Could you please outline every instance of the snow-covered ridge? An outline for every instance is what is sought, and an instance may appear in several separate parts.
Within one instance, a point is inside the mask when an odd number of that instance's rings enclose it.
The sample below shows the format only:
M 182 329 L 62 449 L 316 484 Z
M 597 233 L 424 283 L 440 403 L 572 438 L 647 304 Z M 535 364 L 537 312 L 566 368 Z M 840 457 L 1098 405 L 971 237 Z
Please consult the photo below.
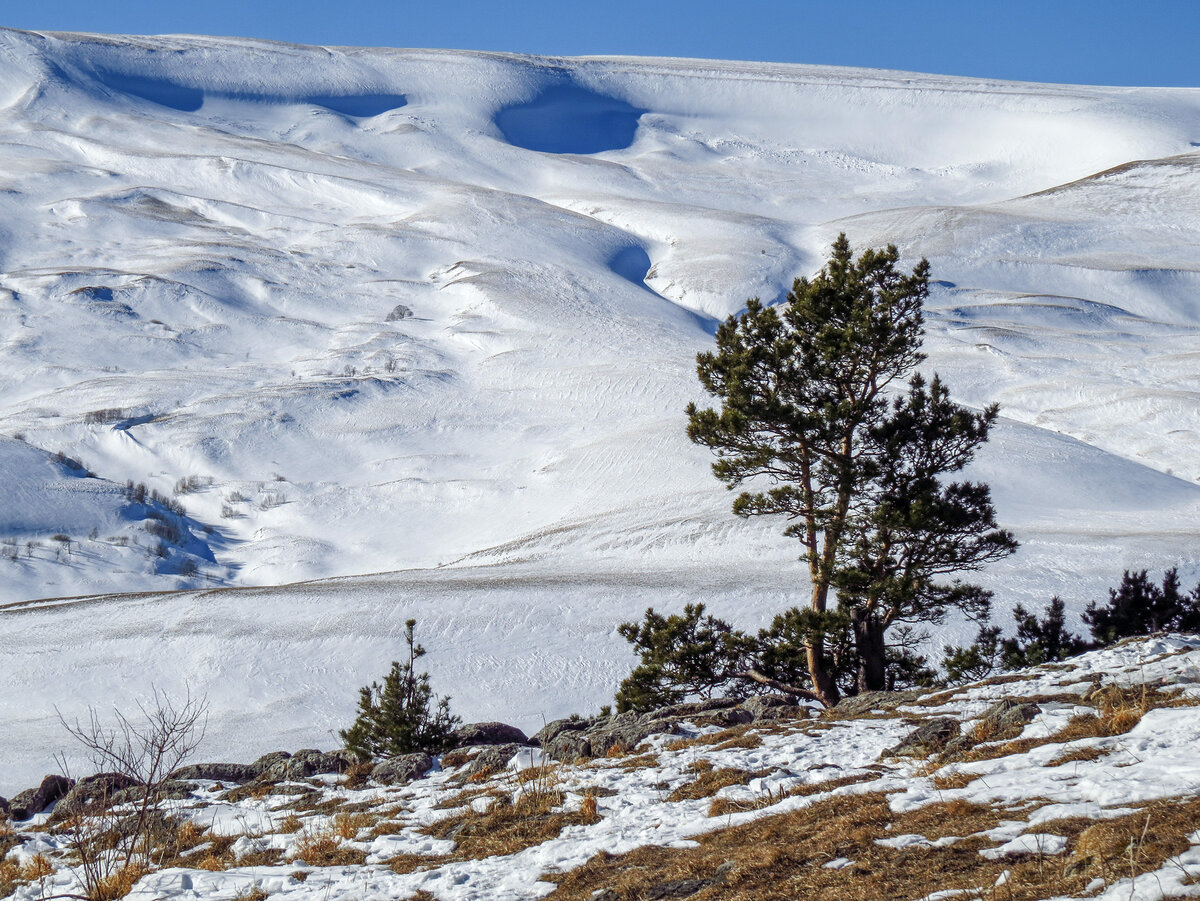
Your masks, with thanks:
M 612 626 L 646 608 L 698 599 L 750 628 L 803 592 L 794 549 L 773 523 L 733 521 L 703 452 L 685 440 L 681 409 L 699 394 L 692 367 L 714 324 L 753 296 L 779 298 L 795 275 L 815 270 L 839 230 L 857 246 L 897 242 L 909 263 L 926 254 L 940 283 L 928 309 L 928 362 L 967 404 L 1001 403 L 1006 419 L 979 465 L 1024 551 L 986 575 L 1005 612 L 1014 600 L 1038 607 L 1055 591 L 1077 610 L 1129 567 L 1180 565 L 1185 584 L 1195 582 L 1200 379 L 1197 375 L 1200 91 L 1000 83 L 891 72 L 692 60 L 566 59 L 443 51 L 307 47 L 200 37 L 131 38 L 0 31 L 0 428 L 0 467 L 7 489 L 0 519 L 4 600 L 191 588 L 196 594 L 17 607 L 0 616 L 0 638 L 20 662 L 0 698 L 0 716 L 24 723 L 21 757 L 54 735 L 51 691 L 68 661 L 98 675 L 72 694 L 79 704 L 188 681 L 227 701 L 228 729 L 242 721 L 228 680 L 242 651 L 259 713 L 289 734 L 318 734 L 344 718 L 355 686 L 379 676 L 392 653 L 379 605 L 416 615 L 445 667 L 443 686 L 472 711 L 502 703 L 530 721 L 606 701 L 628 661 Z M 129 480 L 181 502 L 201 543 L 159 554 L 125 507 Z M 244 593 L 207 590 L 345 577 L 256 593 L 255 615 L 243 621 Z M 31 540 L 48 549 L 56 533 L 70 537 L 72 553 L 24 553 Z M 46 469 L 60 451 L 96 478 Z M 291 627 L 293 616 L 315 629 L 334 622 L 327 644 Z M 356 618 L 370 620 L 358 645 L 349 640 Z M 112 659 L 160 661 L 114 671 Z M 315 620 L 298 600 L 321 597 Z M 301 724 L 283 710 L 311 710 Z

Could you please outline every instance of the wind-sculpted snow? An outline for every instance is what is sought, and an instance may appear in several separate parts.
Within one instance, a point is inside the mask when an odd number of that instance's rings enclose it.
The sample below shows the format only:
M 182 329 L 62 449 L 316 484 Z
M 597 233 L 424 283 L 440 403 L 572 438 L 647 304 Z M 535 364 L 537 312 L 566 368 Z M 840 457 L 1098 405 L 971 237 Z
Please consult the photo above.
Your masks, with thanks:
M 496 123 L 507 141 L 524 149 L 552 153 L 593 154 L 606 151 L 627 149 L 634 141 L 639 117 L 645 112 L 619 99 L 602 95 L 573 84 L 548 86 L 530 101 L 503 108 L 496 114 Z
M 557 59 L 463 52 L 309 47 L 201 37 L 125 38 L 1 31 L 0 55 L 0 420 L 7 488 L 0 539 L 21 552 L 0 562 L 5 601 L 108 592 L 265 585 L 384 572 L 382 595 L 409 598 L 424 621 L 440 615 L 426 575 L 439 564 L 477 574 L 455 589 L 460 620 L 431 622 L 430 648 L 476 648 L 482 663 L 468 675 L 444 670 L 442 687 L 484 718 L 503 715 L 488 704 L 553 715 L 605 701 L 628 658 L 614 625 L 645 608 L 704 600 L 742 624 L 758 623 L 805 592 L 796 548 L 774 523 L 733 520 L 706 453 L 686 441 L 682 408 L 702 398 L 693 367 L 717 323 L 755 295 L 771 303 L 818 266 L 840 230 L 858 247 L 896 242 L 908 265 L 928 255 L 939 283 L 928 304 L 928 361 L 965 403 L 1002 405 L 1002 421 L 978 465 L 1025 549 L 984 576 L 1003 616 L 1016 600 L 1037 608 L 1057 591 L 1076 612 L 1130 567 L 1179 566 L 1193 585 L 1197 564 L 1200 295 L 1200 91 L 1028 85 L 877 71 L 691 60 Z M 65 654 L 35 653 L 26 615 L 64 632 L 86 629 L 103 604 L 23 607 L 0 622 L 23 676 L 0 693 L 45 740 L 55 686 L 69 667 L 139 659 L 167 608 L 145 603 L 110 636 Z M 394 651 L 357 659 L 337 637 L 301 648 L 289 630 L 262 630 L 283 671 L 262 693 L 261 730 L 284 728 L 286 697 L 313 709 L 380 674 Z M 121 515 L 127 481 L 176 498 L 209 555 L 167 566 Z M 569 634 L 559 677 L 542 678 L 534 639 L 510 630 L 514 609 L 535 620 L 547 609 L 600 616 L 595 630 Z M 232 622 L 217 616 L 177 674 L 216 696 Z M 126 700 L 145 690 L 158 669 L 134 667 L 90 700 Z M 335 625 L 366 612 L 335 583 L 316 591 Z M 264 594 L 254 616 L 286 623 L 296 596 L 290 589 Z M 309 666 L 336 684 L 292 694 L 278 687 Z M 77 461 L 97 478 L 44 477 L 55 451 Z M 497 593 L 515 566 L 523 584 L 556 586 L 534 595 Z M 669 572 L 679 590 L 643 592 L 645 573 Z M 732 588 L 751 557 L 758 591 Z M 484 651 L 493 622 L 504 628 L 504 652 Z M 54 533 L 69 537 L 71 553 L 49 553 Z M 239 722 L 232 695 L 215 717 Z M 204 594 L 171 601 L 202 612 Z M 952 623 L 943 637 L 961 641 L 968 626 Z

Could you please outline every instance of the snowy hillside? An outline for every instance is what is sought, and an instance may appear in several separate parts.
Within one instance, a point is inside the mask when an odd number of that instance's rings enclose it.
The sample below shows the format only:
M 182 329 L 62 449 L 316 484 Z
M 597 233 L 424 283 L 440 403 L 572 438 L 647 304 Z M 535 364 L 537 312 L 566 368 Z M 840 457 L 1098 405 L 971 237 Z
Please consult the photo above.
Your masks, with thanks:
M 1062 87 L 818 67 L 655 59 L 558 59 L 461 52 L 303 47 L 244 40 L 47 35 L 0 30 L 0 471 L 6 487 L 0 513 L 0 639 L 17 665 L 0 693 L 1 751 L 33 773 L 55 731 L 52 708 L 139 696 L 152 683 L 199 686 L 215 700 L 213 735 L 246 750 L 279 735 L 311 737 L 345 721 L 355 687 L 386 669 L 403 614 L 420 618 L 433 672 L 469 716 L 491 717 L 495 703 L 532 722 L 606 701 L 628 660 L 613 625 L 645 608 L 701 599 L 749 628 L 788 602 L 804 581 L 777 523 L 732 521 L 705 452 L 686 442 L 681 409 L 698 395 L 693 363 L 716 323 L 754 295 L 773 300 L 818 265 L 839 230 L 858 247 L 895 241 L 910 264 L 925 254 L 939 283 L 928 316 L 930 361 L 964 403 L 1001 402 L 1004 422 L 978 465 L 1024 550 L 986 575 L 1005 612 L 1015 600 L 1039 607 L 1056 591 L 1077 611 L 1129 567 L 1180 565 L 1187 584 L 1196 581 L 1200 464 L 1200 90 Z M 199 593 L 33 605 L 31 599 L 179 588 Z M 396 572 L 274 591 L 225 588 Z M 183 515 L 130 496 L 130 482 L 182 507 Z M 63 688 L 74 667 L 92 677 Z

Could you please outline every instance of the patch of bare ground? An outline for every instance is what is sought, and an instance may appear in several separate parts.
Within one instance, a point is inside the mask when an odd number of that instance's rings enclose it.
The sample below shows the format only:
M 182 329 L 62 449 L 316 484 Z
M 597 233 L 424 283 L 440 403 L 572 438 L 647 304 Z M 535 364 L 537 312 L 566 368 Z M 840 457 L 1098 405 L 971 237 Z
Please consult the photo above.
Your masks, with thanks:
M 1005 901 L 1030 901 L 1062 894 L 1079 895 L 1097 877 L 1109 882 L 1159 869 L 1169 859 L 1189 847 L 1187 838 L 1200 820 L 1200 799 L 1160 801 L 1130 815 L 1108 820 L 1063 820 L 1039 825 L 1036 831 L 1067 837 L 1067 852 L 1059 857 L 1031 854 L 988 860 L 977 852 L 997 844 L 979 834 L 1015 817 L 1013 811 L 958 800 L 932 804 L 904 814 L 893 813 L 883 792 L 822 798 L 806 808 L 699 836 L 698 847 L 681 849 L 647 846 L 621 856 L 600 853 L 574 871 L 543 877 L 557 884 L 552 901 L 588 901 L 601 890 L 612 901 L 672 896 L 670 887 L 688 885 L 687 897 L 696 901 L 793 901 L 877 901 L 881 899 L 920 898 L 936 892 L 956 890 L 990 892 L 1006 870 Z M 892 849 L 876 842 L 902 834 L 920 834 L 931 841 L 956 835 L 962 839 L 941 847 L 913 846 Z M 825 867 L 836 860 L 841 868 Z

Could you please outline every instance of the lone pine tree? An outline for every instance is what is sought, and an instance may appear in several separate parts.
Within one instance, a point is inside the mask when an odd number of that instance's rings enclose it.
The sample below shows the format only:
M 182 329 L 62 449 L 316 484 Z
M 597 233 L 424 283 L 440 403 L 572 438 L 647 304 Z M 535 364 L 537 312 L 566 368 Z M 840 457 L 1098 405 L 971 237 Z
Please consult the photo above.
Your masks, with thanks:
M 980 587 L 942 579 L 1006 556 L 1018 546 L 1010 533 L 998 528 L 987 484 L 942 480 L 968 464 L 998 415 L 994 405 L 977 414 L 955 403 L 938 377 L 927 383 L 914 369 L 922 362 L 923 304 L 928 295 L 930 265 L 922 259 L 909 275 L 897 271 L 898 249 L 866 250 L 855 261 L 844 233 L 834 243 L 829 261 L 813 279 L 797 279 L 784 304 L 769 307 L 754 299 L 717 329 L 715 350 L 698 355 L 698 375 L 703 388 L 720 402 L 719 409 L 687 407 L 689 438 L 715 452 L 714 475 L 731 489 L 744 487 L 732 504 L 737 516 L 783 515 L 789 522 L 783 533 L 800 541 L 811 581 L 804 655 L 814 694 L 827 705 L 840 697 L 827 637 L 848 620 L 853 629 L 860 690 L 886 688 L 886 630 L 895 624 L 938 620 L 952 606 L 977 615 L 987 610 L 991 594 Z M 892 400 L 890 388 L 909 376 L 908 391 Z
M 415 619 L 406 620 L 405 638 L 409 656 L 405 663 L 394 661 L 382 684 L 376 683 L 361 688 L 357 719 L 351 726 L 339 733 L 347 749 L 366 759 L 395 756 L 420 751 L 436 753 L 446 749 L 451 734 L 461 721 L 450 712 L 448 697 L 434 698 L 428 674 L 415 672 L 415 661 L 425 654 L 425 649 L 415 642 Z

